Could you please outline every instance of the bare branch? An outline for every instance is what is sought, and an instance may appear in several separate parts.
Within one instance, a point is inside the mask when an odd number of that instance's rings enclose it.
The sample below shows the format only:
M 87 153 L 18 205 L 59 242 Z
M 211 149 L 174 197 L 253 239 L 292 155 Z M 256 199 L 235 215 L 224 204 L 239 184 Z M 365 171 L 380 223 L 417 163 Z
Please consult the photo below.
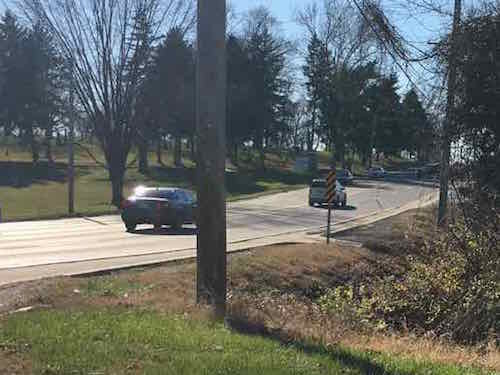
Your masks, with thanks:
M 107 170 L 108 168 L 108 166 L 104 163 L 98 160 L 97 158 L 88 147 L 77 142 L 74 142 L 74 145 L 80 148 L 98 165 L 103 168 Z

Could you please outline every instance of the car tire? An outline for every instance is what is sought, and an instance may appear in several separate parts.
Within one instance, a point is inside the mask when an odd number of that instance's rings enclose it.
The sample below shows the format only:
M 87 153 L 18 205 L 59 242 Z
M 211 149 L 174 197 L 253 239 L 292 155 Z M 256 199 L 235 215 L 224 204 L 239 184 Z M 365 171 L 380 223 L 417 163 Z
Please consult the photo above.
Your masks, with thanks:
M 309 205 L 310 207 L 314 207 L 314 203 L 310 200 L 309 201 Z
M 342 203 L 342 206 L 345 207 L 347 206 L 347 201 L 345 198 Z
M 171 225 L 172 229 L 177 230 L 178 230 L 182 229 L 184 222 L 183 220 L 178 219 Z
M 134 232 L 137 226 L 137 224 L 133 223 L 126 222 L 125 225 L 127 232 Z
M 154 230 L 156 231 L 160 231 L 162 227 L 162 225 L 160 224 L 155 224 L 154 226 Z

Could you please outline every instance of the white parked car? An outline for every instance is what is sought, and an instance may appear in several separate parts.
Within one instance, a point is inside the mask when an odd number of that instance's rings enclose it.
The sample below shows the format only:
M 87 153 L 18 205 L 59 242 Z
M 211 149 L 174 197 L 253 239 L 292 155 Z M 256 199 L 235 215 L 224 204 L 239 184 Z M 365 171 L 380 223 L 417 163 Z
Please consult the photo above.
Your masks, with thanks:
M 373 167 L 369 169 L 367 173 L 369 177 L 376 178 L 381 178 L 385 176 L 386 175 L 386 171 L 381 167 Z
M 316 179 L 311 182 L 309 193 L 309 206 L 324 205 L 328 203 L 326 200 L 327 187 L 327 183 L 325 179 Z M 345 187 L 343 186 L 337 181 L 336 184 L 336 189 L 334 205 L 341 206 L 347 206 L 347 193 Z

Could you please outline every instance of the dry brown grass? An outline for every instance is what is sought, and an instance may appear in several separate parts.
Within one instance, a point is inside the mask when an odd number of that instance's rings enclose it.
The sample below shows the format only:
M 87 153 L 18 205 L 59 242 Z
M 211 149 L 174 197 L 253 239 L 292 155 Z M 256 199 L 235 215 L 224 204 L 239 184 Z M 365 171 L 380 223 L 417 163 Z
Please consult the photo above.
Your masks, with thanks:
M 22 375 L 32 373 L 32 369 L 31 362 L 27 356 L 20 354 L 18 350 L 4 345 L 0 344 L 0 374 L 17 375 Z
M 481 347 L 462 347 L 443 340 L 407 334 L 368 331 L 352 326 L 352 322 L 345 320 L 341 317 L 324 314 L 317 306 L 306 300 L 298 298 L 292 295 L 263 296 L 253 297 L 247 295 L 234 298 L 229 309 L 237 327 L 251 332 L 271 335 L 285 342 L 305 342 L 323 345 L 327 347 L 338 345 L 364 351 L 382 352 L 414 359 L 439 363 L 448 363 L 485 368 L 495 371 L 500 371 L 500 351 L 493 344 L 487 348 Z
M 21 358 L 18 354 L 14 354 L 6 353 L 4 350 L 0 349 L 0 374 L 11 375 L 20 375 L 31 374 L 32 372 L 30 361 L 26 358 Z

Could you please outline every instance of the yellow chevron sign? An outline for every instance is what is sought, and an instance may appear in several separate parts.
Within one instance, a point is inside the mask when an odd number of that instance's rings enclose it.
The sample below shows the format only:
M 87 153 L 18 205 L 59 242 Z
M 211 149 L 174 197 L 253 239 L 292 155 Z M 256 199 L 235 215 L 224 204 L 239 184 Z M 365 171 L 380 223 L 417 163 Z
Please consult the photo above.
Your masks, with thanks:
M 330 204 L 334 203 L 336 194 L 336 171 L 331 171 L 328 175 L 327 180 L 327 184 L 326 201 Z

